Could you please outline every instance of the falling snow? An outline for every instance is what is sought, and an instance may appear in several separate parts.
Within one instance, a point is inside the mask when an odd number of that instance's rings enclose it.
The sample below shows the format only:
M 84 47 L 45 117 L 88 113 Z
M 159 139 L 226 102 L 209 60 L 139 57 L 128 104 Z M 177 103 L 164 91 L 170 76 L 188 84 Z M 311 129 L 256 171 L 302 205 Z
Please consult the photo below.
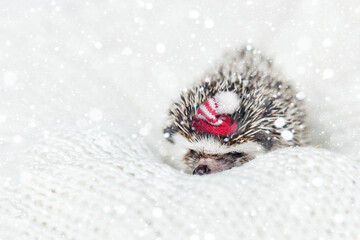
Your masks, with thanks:
M 303 75 L 306 71 L 305 67 L 301 66 L 298 66 L 296 69 L 297 73 L 301 75 Z
M 0 41 L 0 185 L 13 190 L 19 185 L 28 189 L 12 198 L 0 191 L 0 239 L 14 239 L 18 236 L 2 236 L 4 231 L 18 230 L 17 225 L 32 226 L 31 221 L 37 222 L 22 236 L 83 239 L 80 234 L 91 233 L 93 238 L 104 239 L 117 238 L 122 226 L 126 226 L 129 234 L 125 238 L 136 232 L 137 239 L 168 239 L 167 228 L 174 239 L 210 240 L 231 238 L 236 239 L 259 238 L 280 232 L 289 239 L 336 239 L 357 238 L 348 231 L 352 225 L 358 227 L 358 209 L 351 201 L 359 202 L 355 185 L 347 178 L 357 171 L 355 161 L 348 161 L 360 154 L 360 124 L 359 120 L 360 92 L 360 26 L 359 22 L 360 6 L 357 0 L 339 1 L 237 1 L 159 1 L 138 0 L 108 1 L 32 1 L 19 0 L 1 2 L 0 26 L 2 33 Z M 250 49 L 259 49 L 274 60 L 273 65 L 284 79 L 289 79 L 299 101 L 305 105 L 310 122 L 311 144 L 305 149 L 284 149 L 266 154 L 264 161 L 253 161 L 241 168 L 192 182 L 192 176 L 175 170 L 160 161 L 168 156 L 162 141 L 170 137 L 170 133 L 162 133 L 169 105 L 182 91 L 186 92 L 227 51 L 231 51 L 245 45 Z M 283 141 L 292 141 L 297 133 L 287 129 L 290 124 L 285 116 L 273 119 Z M 68 236 L 58 232 L 59 224 L 47 223 L 57 220 L 74 230 L 74 235 Z M 332 221 L 326 231 L 332 238 L 315 231 L 326 223 L 325 215 Z M 123 155 L 123 138 L 132 145 L 127 153 Z M 333 198 L 328 201 L 314 192 L 326 193 L 326 188 Z M 56 196 L 69 196 L 69 200 L 58 208 L 51 208 L 64 201 Z M 41 187 L 60 179 L 64 181 L 50 188 Z M 21 203 L 19 197 L 39 193 Z M 100 130 L 89 137 L 83 131 Z M 60 210 L 66 212 L 63 216 L 49 213 Z M 333 203 L 337 208 L 327 211 L 327 205 Z M 85 195 L 84 201 L 77 202 L 75 197 Z M 152 150 L 141 152 L 140 146 L 146 146 Z M 279 215 L 281 209 L 292 217 Z M 31 214 L 32 210 L 43 217 L 38 218 Z M 108 171 L 97 171 L 100 164 Z M 232 198 L 235 204 L 233 209 L 228 203 Z M 133 188 L 127 188 L 128 182 L 134 182 Z M 51 196 L 45 201 L 37 200 L 45 196 Z M 266 209 L 273 200 L 275 207 Z M 288 220 L 296 217 L 296 225 Z M 69 189 L 74 189 L 73 195 L 68 194 Z M 78 187 L 87 182 L 87 188 Z M 26 160 L 31 163 L 26 170 Z M 168 159 L 177 159 L 174 154 Z M 315 225 L 307 228 L 309 222 Z M 50 181 L 44 181 L 46 175 Z
M 132 53 L 132 49 L 129 47 L 125 47 L 122 51 L 121 53 L 124 55 L 131 55 Z
M 323 184 L 323 179 L 319 177 L 315 177 L 317 178 L 312 179 L 311 183 L 315 186 L 317 187 L 321 187 Z
M 102 43 L 98 42 L 96 42 L 95 44 L 94 42 L 94 47 L 98 49 L 101 49 L 102 47 Z
M 15 84 L 17 80 L 17 75 L 13 72 L 5 72 L 3 75 L 3 81 L 5 86 L 9 87 L 15 85 Z
M 312 41 L 311 38 L 310 38 L 306 36 L 302 37 L 297 41 L 297 46 L 300 50 L 305 51 L 310 49 L 312 45 Z
M 274 124 L 276 128 L 282 128 L 284 127 L 286 123 L 286 119 L 281 117 L 277 119 L 274 123 Z
M 4 115 L 0 115 L 0 124 L 4 123 L 6 121 L 7 117 Z
M 189 239 L 190 240 L 200 240 L 200 237 L 197 235 L 191 235 Z
M 195 19 L 199 18 L 200 15 L 198 11 L 194 9 L 193 9 L 189 11 L 189 17 L 193 19 Z
M 324 39 L 322 43 L 322 45 L 326 48 L 328 48 L 332 46 L 332 40 L 330 39 Z
M 204 237 L 205 240 L 215 240 L 216 239 L 214 235 L 215 234 L 210 233 L 206 233 Z
M 302 92 L 298 92 L 296 95 L 296 98 L 301 101 L 302 100 L 304 100 L 306 96 L 305 92 L 301 91 Z
M 19 135 L 14 135 L 16 136 L 12 136 L 14 137 L 12 138 L 14 143 L 21 143 L 23 141 L 23 137 Z
M 156 46 L 156 48 L 157 52 L 161 54 L 165 52 L 166 48 L 164 44 L 162 43 L 158 43 Z
M 333 77 L 334 73 L 333 69 L 328 68 L 324 70 L 323 73 L 323 79 L 329 79 Z
M 154 207 L 153 212 L 154 217 L 159 218 L 162 216 L 163 212 L 161 208 L 155 208 Z
M 210 29 L 214 27 L 214 23 L 212 19 L 207 19 L 204 21 L 204 25 L 206 29 L 207 28 Z
M 281 132 L 281 136 L 284 140 L 289 141 L 291 141 L 293 138 L 294 137 L 292 132 L 290 131 L 292 130 L 284 130 Z
M 91 109 L 89 115 L 90 119 L 95 122 L 101 121 L 103 117 L 103 113 L 100 109 L 94 108 L 95 109 Z

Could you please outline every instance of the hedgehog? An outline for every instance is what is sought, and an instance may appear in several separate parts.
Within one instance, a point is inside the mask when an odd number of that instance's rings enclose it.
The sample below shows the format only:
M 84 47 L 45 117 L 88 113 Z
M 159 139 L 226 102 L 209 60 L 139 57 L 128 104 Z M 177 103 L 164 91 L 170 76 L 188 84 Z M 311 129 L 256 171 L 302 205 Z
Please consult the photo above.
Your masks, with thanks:
M 308 143 L 306 116 L 304 107 L 303 94 L 297 94 L 290 85 L 282 77 L 274 71 L 273 61 L 251 46 L 246 46 L 226 55 L 215 69 L 206 73 L 200 82 L 196 83 L 192 88 L 182 92 L 178 100 L 173 103 L 169 110 L 168 122 L 164 130 L 164 136 L 180 156 L 172 157 L 173 161 L 180 161 L 185 166 L 184 170 L 195 175 L 212 174 L 240 166 L 259 155 L 281 147 L 301 146 Z

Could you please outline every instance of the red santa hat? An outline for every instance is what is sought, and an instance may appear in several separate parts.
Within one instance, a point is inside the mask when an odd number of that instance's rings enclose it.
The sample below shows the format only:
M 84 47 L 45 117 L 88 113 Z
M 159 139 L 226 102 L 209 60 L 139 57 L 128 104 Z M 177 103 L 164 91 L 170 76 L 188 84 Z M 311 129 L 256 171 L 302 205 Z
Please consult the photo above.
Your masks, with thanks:
M 238 109 L 240 102 L 239 96 L 233 92 L 222 92 L 217 94 L 212 98 L 207 100 L 201 105 L 197 111 L 195 118 L 192 123 L 192 127 L 195 131 L 207 133 L 220 136 L 229 136 L 236 132 L 237 128 L 237 124 L 235 120 L 225 114 L 232 114 Z

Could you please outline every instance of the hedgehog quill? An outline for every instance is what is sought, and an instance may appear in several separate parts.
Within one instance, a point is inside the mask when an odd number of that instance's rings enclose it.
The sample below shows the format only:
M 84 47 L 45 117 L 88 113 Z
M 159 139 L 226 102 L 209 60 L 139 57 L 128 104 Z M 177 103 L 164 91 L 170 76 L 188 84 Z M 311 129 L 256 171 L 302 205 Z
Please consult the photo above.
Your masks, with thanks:
M 176 149 L 186 149 L 182 153 L 181 160 L 185 165 L 188 172 L 198 175 L 210 174 L 223 171 L 243 164 L 253 159 L 258 155 L 277 148 L 284 147 L 305 145 L 308 141 L 306 118 L 303 101 L 283 78 L 274 72 L 271 59 L 264 56 L 258 51 L 248 46 L 232 54 L 228 54 L 216 69 L 206 74 L 201 82 L 195 84 L 192 88 L 181 94 L 179 99 L 169 109 L 169 122 L 164 131 L 164 136 Z

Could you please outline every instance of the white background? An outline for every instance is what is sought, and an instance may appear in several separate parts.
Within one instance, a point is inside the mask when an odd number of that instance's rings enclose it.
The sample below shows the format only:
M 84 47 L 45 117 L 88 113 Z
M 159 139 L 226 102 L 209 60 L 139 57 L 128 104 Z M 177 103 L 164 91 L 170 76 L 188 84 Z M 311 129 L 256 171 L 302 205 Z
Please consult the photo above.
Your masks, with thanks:
M 272 236 L 276 239 L 309 239 L 321 236 L 325 239 L 359 238 L 359 164 L 358 157 L 360 146 L 360 2 L 355 0 L 341 1 L 316 0 L 292 1 L 223 1 L 213 0 L 191 1 L 174 0 L 142 1 L 18 1 L 0 1 L 0 183 L 5 187 L 0 196 L 0 236 L 25 236 L 24 239 L 38 238 L 109 239 L 127 235 L 128 239 L 145 236 L 155 240 L 155 236 L 212 240 L 227 237 L 250 239 Z M 283 149 L 258 158 L 240 168 L 200 178 L 184 174 L 159 163 L 157 154 L 153 155 L 144 150 L 140 140 L 144 137 L 150 147 L 156 150 L 162 137 L 162 129 L 168 107 L 182 89 L 189 87 L 225 53 L 249 43 L 274 58 L 276 67 L 305 96 L 314 146 L 325 148 L 330 151 L 310 148 Z M 115 132 L 126 132 L 120 138 Z M 26 148 L 30 150 L 19 156 Z M 348 153 L 356 158 L 347 158 Z
M 249 43 L 275 59 L 278 68 L 298 89 L 306 94 L 309 112 L 314 131 L 314 143 L 337 151 L 350 152 L 359 147 L 359 115 L 360 92 L 359 79 L 360 3 L 353 1 L 248 1 L 45 1 L 4 1 L 0 3 L 0 146 L 3 153 L 13 149 L 17 150 L 45 136 L 49 131 L 73 128 L 77 129 L 110 126 L 129 129 L 134 133 L 152 137 L 159 133 L 169 104 L 183 88 L 189 87 L 226 52 Z

